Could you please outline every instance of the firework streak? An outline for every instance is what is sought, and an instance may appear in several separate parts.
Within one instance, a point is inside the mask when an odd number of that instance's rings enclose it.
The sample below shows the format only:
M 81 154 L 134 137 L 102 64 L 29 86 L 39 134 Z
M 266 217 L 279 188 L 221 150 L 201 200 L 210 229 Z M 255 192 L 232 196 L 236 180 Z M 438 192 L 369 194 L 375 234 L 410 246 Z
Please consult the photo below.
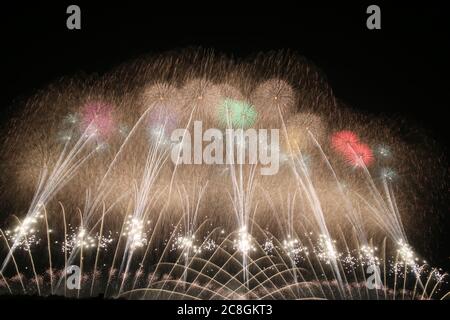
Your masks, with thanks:
M 433 152 L 418 145 L 404 143 L 396 125 L 386 120 L 367 117 L 343 107 L 315 68 L 301 58 L 284 54 L 258 55 L 252 60 L 238 62 L 209 53 L 191 50 L 142 59 L 123 66 L 103 76 L 61 81 L 30 98 L 20 117 L 11 121 L 2 143 L 2 210 L 0 236 L 0 294 L 51 294 L 79 297 L 103 295 L 110 298 L 149 299 L 322 299 L 417 299 L 446 298 L 446 275 L 439 269 L 431 267 L 413 249 L 409 233 L 424 216 L 428 201 L 408 201 L 417 194 L 412 185 L 425 186 L 434 172 Z M 265 175 L 260 173 L 263 162 L 247 160 L 253 156 L 249 141 L 236 139 L 233 153 L 227 148 L 211 148 L 210 142 L 228 146 L 226 130 L 279 131 L 279 139 L 253 144 L 259 155 L 277 155 L 278 170 Z M 186 140 L 199 122 L 204 130 L 213 129 L 220 133 L 215 139 Z M 174 149 L 182 159 L 190 150 L 176 147 L 187 142 L 192 149 L 192 161 L 173 161 Z M 206 150 L 217 153 L 223 161 L 200 161 Z M 174 130 L 185 130 L 176 143 L 171 137 Z M 417 161 L 424 149 L 430 162 Z

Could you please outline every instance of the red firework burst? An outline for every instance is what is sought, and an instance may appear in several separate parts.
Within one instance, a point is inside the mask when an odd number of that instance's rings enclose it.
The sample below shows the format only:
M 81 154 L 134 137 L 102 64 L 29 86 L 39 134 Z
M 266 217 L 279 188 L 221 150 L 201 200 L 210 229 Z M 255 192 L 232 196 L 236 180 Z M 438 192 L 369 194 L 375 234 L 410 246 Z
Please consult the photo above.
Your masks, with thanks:
M 333 148 L 337 151 L 343 154 L 345 154 L 350 151 L 351 151 L 353 146 L 359 144 L 359 138 L 354 132 L 346 130 L 342 131 L 340 131 L 333 134 L 331 138 L 331 143 Z
M 88 134 L 94 134 L 102 137 L 103 138 L 108 138 L 111 134 L 113 130 L 114 126 L 114 122 L 112 112 L 113 108 L 109 105 L 105 103 L 101 102 L 90 102 L 85 105 L 82 110 L 82 127 L 83 131 L 88 129 Z
M 374 156 L 372 151 L 370 147 L 367 145 L 363 143 L 358 143 L 353 145 L 352 145 L 348 148 L 349 150 L 344 155 L 346 159 L 347 162 L 353 166 L 357 167 L 361 167 L 365 166 L 368 167 L 372 164 L 374 160 Z

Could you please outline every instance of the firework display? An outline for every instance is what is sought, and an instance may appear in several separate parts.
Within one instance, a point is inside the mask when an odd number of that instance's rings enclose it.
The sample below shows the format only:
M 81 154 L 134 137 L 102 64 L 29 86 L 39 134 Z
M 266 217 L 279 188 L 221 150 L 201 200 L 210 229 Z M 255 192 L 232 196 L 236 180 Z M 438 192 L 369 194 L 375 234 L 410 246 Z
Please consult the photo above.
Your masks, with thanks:
M 449 298 L 446 272 L 426 262 L 427 252 L 416 252 L 409 235 L 427 200 L 409 201 L 418 194 L 415 185 L 425 186 L 437 176 L 433 151 L 419 143 L 412 145 L 404 140 L 398 125 L 393 121 L 362 115 L 342 105 L 334 96 L 330 87 L 314 66 L 302 58 L 284 53 L 264 54 L 242 61 L 199 50 L 184 50 L 136 60 L 101 76 L 66 80 L 42 90 L 28 100 L 23 113 L 11 121 L 3 135 L 1 160 L 0 269 L 0 294 L 49 295 L 84 298 L 101 295 L 108 298 L 149 299 L 443 299 Z M 259 161 L 230 161 L 237 157 L 252 157 L 252 145 L 243 134 L 231 138 L 224 133 L 228 130 L 279 130 L 279 144 L 257 144 Z M 171 138 L 174 131 L 193 132 L 196 122 L 201 122 L 203 130 L 214 128 L 218 133 L 196 144 L 183 135 L 178 143 Z M 278 162 L 275 174 L 262 175 L 260 170 L 275 154 Z M 224 154 L 227 161 L 196 161 L 213 152 Z M 187 157 L 186 144 L 192 151 L 192 162 L 177 162 L 172 159 Z M 234 152 L 230 157 L 227 147 L 230 139 L 235 139 Z

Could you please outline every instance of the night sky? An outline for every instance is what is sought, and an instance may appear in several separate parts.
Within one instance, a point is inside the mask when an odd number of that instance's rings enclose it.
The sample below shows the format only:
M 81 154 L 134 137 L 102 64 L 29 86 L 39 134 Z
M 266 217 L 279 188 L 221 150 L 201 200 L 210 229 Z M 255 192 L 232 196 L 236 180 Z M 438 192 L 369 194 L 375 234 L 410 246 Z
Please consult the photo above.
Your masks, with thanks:
M 103 73 L 117 65 L 143 55 L 190 46 L 212 48 L 239 58 L 262 51 L 290 49 L 306 57 L 323 71 L 339 99 L 361 111 L 405 120 L 412 125 L 417 126 L 439 144 L 443 154 L 447 154 L 448 105 L 449 97 L 448 81 L 450 56 L 448 12 L 441 1 L 423 7 L 406 2 L 396 7 L 376 1 L 382 11 L 382 30 L 367 30 L 366 25 L 366 7 L 373 2 L 361 2 L 342 6 L 337 4 L 291 7 L 276 3 L 247 6 L 225 2 L 192 7 L 170 4 L 163 6 L 149 4 L 112 5 L 107 2 L 94 6 L 86 2 L 75 1 L 50 5 L 2 4 L 0 23 L 2 56 L 1 69 L 2 84 L 0 105 L 1 109 L 0 122 L 2 126 L 20 109 L 20 105 L 37 90 L 62 77 L 80 74 Z M 68 4 L 79 4 L 82 12 L 82 30 L 69 32 L 66 27 L 66 9 Z M 448 264 L 448 244 L 441 249 L 440 265 Z M 443 221 L 443 228 L 448 231 L 450 218 Z M 445 243 L 446 231 L 438 237 Z

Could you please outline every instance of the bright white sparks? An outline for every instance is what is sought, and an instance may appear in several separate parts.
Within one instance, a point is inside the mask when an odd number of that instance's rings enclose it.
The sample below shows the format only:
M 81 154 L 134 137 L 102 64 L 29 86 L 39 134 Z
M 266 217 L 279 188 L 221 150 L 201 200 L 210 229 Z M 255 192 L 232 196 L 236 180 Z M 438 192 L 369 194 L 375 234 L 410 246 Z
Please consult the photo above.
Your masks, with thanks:
M 317 252 L 316 253 L 318 258 L 328 264 L 329 264 L 339 258 L 342 255 L 336 250 L 335 245 L 336 241 L 331 239 L 325 235 L 323 235 L 323 234 L 319 236 Z
M 130 244 L 131 250 L 145 246 L 147 242 L 147 237 L 144 231 L 144 223 L 142 220 L 129 216 L 125 223 L 124 229 L 123 236 L 127 237 Z
M 283 241 L 283 248 L 289 257 L 290 257 L 296 262 L 298 262 L 300 258 L 302 253 L 307 256 L 309 255 L 309 251 L 307 247 L 301 245 L 301 243 L 298 239 L 289 237 Z
M 239 232 L 238 235 L 238 239 L 235 239 L 233 243 L 233 249 L 237 250 L 246 255 L 251 251 L 256 251 L 256 249 L 252 242 L 252 238 L 250 234 L 247 231 L 245 227 L 242 227 Z
M 405 264 L 412 267 L 415 267 L 419 259 L 416 256 L 410 245 L 405 242 L 402 239 L 398 241 L 398 247 L 397 251 L 399 259 L 400 264 Z

